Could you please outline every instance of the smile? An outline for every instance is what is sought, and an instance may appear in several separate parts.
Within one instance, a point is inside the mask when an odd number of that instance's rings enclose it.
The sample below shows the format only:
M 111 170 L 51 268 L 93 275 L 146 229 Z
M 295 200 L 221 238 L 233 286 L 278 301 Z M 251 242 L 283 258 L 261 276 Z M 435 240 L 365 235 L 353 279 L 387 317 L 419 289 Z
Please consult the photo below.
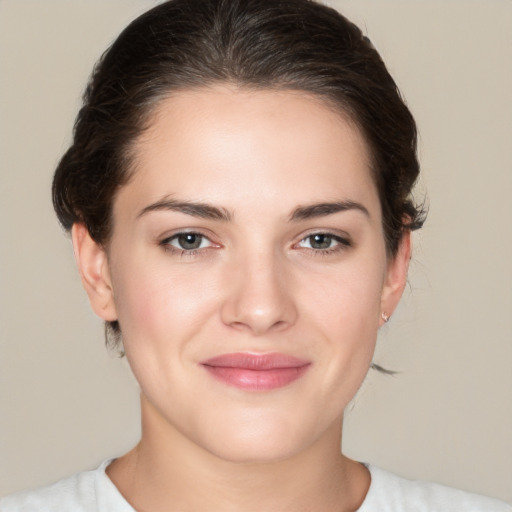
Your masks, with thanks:
M 292 356 L 278 353 L 261 354 L 241 353 L 234 353 L 220 355 L 202 362 L 201 365 L 215 378 L 229 385 L 250 391 L 267 391 L 283 387 L 300 378 L 312 364 L 308 361 L 302 360 Z

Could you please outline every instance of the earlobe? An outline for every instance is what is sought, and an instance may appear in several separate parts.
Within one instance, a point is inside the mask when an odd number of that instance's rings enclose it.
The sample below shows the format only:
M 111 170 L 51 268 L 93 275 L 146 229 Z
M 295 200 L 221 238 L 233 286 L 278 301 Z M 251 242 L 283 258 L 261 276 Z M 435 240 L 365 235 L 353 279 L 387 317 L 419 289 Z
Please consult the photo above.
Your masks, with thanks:
M 91 306 L 94 312 L 105 321 L 113 321 L 117 320 L 117 315 L 115 307 L 113 290 L 109 271 L 107 254 L 104 248 L 92 239 L 86 226 L 80 223 L 75 223 L 72 228 L 72 240 L 75 257 L 83 285 L 88 295 Z
M 396 255 L 389 261 L 387 266 L 386 277 L 383 288 L 381 298 L 381 322 L 386 323 L 393 313 L 399 302 L 404 290 L 406 284 L 411 254 L 411 230 L 404 230 Z

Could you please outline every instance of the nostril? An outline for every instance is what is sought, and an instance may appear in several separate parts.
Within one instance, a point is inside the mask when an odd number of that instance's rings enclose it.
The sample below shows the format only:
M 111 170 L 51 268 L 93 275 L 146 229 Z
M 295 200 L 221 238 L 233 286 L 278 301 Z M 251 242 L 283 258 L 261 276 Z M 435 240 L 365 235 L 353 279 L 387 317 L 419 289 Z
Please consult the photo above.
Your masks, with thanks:
M 229 322 L 223 322 L 235 329 L 241 331 L 251 332 L 256 335 L 264 334 L 273 331 L 281 331 L 286 329 L 292 323 L 283 319 L 273 320 L 269 318 L 261 317 L 246 317 L 243 319 L 236 320 Z
M 274 330 L 282 330 L 286 328 L 289 324 L 286 322 L 282 320 L 278 320 L 280 321 L 275 322 L 275 324 L 270 327 Z

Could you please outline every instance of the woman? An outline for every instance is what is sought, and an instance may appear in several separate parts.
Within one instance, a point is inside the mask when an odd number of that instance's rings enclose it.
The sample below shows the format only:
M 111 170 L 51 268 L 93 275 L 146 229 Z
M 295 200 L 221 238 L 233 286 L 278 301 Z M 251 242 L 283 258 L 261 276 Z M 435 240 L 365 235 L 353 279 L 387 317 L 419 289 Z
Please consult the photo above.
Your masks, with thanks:
M 333 11 L 308 1 L 174 1 L 162 4 L 131 24 L 102 59 L 92 78 L 75 129 L 74 142 L 61 161 L 54 178 L 54 206 L 64 227 L 71 231 L 80 274 L 94 311 L 105 321 L 109 342 L 122 346 L 141 388 L 143 438 L 132 451 L 92 472 L 83 473 L 43 490 L 5 499 L 0 510 L 35 509 L 140 510 L 506 510 L 511 508 L 492 500 L 429 484 L 407 482 L 376 468 L 366 466 L 339 454 L 344 408 L 353 397 L 371 365 L 377 332 L 395 310 L 405 285 L 410 254 L 410 232 L 422 225 L 422 213 L 409 198 L 418 173 L 415 123 L 374 48 L 358 29 Z

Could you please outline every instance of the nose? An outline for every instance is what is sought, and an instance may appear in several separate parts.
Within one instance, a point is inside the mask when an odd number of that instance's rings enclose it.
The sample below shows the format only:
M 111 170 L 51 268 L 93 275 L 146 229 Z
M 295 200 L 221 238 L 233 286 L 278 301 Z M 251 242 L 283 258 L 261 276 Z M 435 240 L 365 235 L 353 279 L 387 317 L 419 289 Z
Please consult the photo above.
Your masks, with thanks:
M 244 259 L 243 263 L 231 267 L 227 274 L 227 287 L 228 293 L 221 309 L 222 320 L 225 324 L 242 331 L 247 331 L 254 335 L 262 335 L 271 332 L 284 330 L 295 323 L 297 316 L 297 309 L 293 297 L 293 282 L 283 265 L 270 255 L 264 255 L 260 254 Z

